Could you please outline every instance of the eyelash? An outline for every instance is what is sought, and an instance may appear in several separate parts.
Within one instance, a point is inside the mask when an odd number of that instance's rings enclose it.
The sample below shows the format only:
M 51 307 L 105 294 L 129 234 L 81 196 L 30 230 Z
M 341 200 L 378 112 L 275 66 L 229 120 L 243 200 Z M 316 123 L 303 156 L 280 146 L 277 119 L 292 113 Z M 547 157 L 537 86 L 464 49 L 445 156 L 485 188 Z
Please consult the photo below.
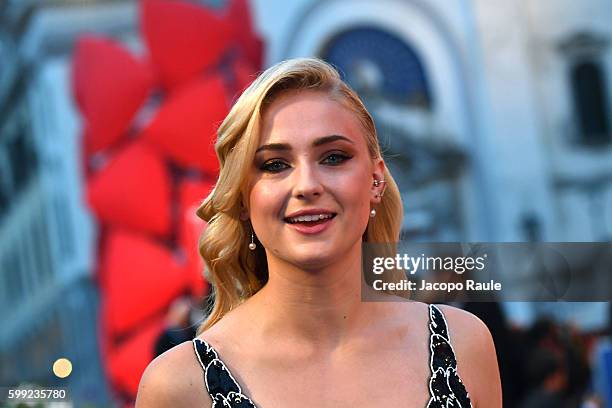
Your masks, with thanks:
M 347 161 L 351 159 L 353 157 L 352 156 L 345 154 L 337 152 L 333 152 L 335 153 L 331 153 L 325 157 L 324 161 L 329 159 L 330 157 L 335 156 L 339 157 L 340 159 L 340 161 L 335 163 L 328 163 L 331 165 L 338 165 Z
M 289 167 L 288 166 L 287 164 L 280 160 L 272 160 L 264 163 L 260 166 L 260 170 L 272 173 L 277 173 Z M 280 165 L 278 164 L 285 166 L 285 167 L 278 169 L 278 168 L 274 170 L 272 166 L 276 165 Z
M 283 161 L 278 159 L 274 159 L 267 161 L 260 166 L 260 170 L 272 173 L 278 173 L 290 167 L 290 166 Z M 331 166 L 337 166 L 353 158 L 353 156 L 341 153 L 329 153 L 322 161 L 323 165 L 332 156 L 338 157 L 341 160 L 338 162 L 333 163 L 329 162 L 327 164 Z M 279 168 L 272 168 L 277 165 L 281 165 L 285 167 Z

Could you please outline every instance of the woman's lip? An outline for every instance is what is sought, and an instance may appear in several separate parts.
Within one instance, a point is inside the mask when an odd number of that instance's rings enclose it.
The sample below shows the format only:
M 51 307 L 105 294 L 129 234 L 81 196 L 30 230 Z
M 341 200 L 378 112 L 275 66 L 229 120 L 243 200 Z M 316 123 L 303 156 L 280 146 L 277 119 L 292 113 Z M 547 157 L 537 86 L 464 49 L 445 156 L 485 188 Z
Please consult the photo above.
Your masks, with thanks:
M 331 215 L 332 217 L 336 215 L 336 213 L 323 209 L 310 209 L 308 210 L 298 211 L 284 217 L 285 221 L 292 218 L 296 218 L 300 216 L 325 215 Z
M 286 223 L 286 225 L 303 234 L 309 235 L 316 234 L 320 233 L 325 230 L 329 227 L 336 217 L 331 218 L 322 220 L 316 224 L 310 225 L 303 223 Z

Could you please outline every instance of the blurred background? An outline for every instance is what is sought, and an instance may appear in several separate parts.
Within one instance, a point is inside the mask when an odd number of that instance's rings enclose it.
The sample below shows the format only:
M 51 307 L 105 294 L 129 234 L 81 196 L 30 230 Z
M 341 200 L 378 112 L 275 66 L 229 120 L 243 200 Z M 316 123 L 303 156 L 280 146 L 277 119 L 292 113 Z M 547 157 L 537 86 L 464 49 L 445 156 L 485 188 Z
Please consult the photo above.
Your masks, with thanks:
M 0 0 L 0 342 L 0 386 L 67 386 L 74 406 L 132 406 L 141 373 L 155 355 L 192 335 L 194 324 L 201 320 L 208 288 L 196 250 L 197 237 L 205 226 L 193 213 L 214 183 L 217 165 L 212 148 L 215 129 L 235 99 L 260 70 L 290 57 L 318 56 L 334 64 L 364 100 L 375 119 L 388 164 L 399 185 L 405 205 L 403 237 L 416 241 L 512 242 L 519 241 L 609 242 L 612 236 L 612 5 L 609 0 L 375 0 Z M 497 344 L 507 407 L 612 407 L 612 362 L 609 303 L 515 303 L 460 304 L 488 323 Z M 580 280 L 612 271 L 612 259 L 587 259 Z M 63 379 L 50 368 L 61 357 L 72 361 L 72 373 Z

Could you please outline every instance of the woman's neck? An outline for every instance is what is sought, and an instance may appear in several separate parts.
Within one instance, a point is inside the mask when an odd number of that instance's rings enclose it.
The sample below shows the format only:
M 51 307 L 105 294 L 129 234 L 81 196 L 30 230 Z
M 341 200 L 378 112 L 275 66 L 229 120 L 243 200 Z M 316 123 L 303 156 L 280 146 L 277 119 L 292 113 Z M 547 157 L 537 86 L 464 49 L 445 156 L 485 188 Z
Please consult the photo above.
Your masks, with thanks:
M 376 313 L 376 304 L 362 301 L 362 290 L 372 290 L 363 283 L 361 268 L 361 245 L 359 242 L 350 252 L 335 262 L 318 269 L 305 270 L 276 258 L 268 258 L 269 279 L 265 286 L 247 302 L 251 304 L 258 318 L 257 325 L 263 337 L 268 334 L 277 338 L 291 339 L 314 347 L 332 350 L 338 348 L 352 337 L 371 325 L 373 313 Z

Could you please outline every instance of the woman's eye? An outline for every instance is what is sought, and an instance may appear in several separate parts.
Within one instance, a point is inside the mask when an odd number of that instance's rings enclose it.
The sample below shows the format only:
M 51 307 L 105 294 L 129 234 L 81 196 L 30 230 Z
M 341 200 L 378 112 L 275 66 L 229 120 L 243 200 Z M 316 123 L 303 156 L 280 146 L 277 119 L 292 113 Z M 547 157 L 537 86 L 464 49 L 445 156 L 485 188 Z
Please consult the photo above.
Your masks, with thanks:
M 281 161 L 277 160 L 272 160 L 274 161 L 270 161 L 263 163 L 260 169 L 264 171 L 275 173 L 279 172 L 289 167 L 287 164 Z
M 328 155 L 323 159 L 323 163 L 327 164 L 334 165 L 340 164 L 352 158 L 350 156 L 338 153 L 332 153 Z

